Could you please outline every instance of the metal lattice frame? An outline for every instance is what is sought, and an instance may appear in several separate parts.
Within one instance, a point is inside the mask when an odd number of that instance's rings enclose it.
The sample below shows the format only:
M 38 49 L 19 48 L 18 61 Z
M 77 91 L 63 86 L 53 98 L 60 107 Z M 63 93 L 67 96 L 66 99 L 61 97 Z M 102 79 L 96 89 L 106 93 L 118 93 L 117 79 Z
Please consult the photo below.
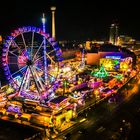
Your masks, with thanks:
M 16 88 L 17 88 L 20 95 L 22 91 L 29 90 L 29 87 L 33 85 L 29 84 L 29 83 L 33 82 L 39 96 L 43 91 L 44 91 L 50 87 L 50 86 L 54 81 L 49 80 L 52 78 L 56 78 L 56 74 L 51 74 L 49 69 L 48 67 L 46 73 L 44 72 L 43 63 L 45 63 L 43 57 L 44 59 L 44 51 L 43 53 L 44 41 L 46 44 L 46 50 L 47 64 L 50 65 L 52 64 L 54 67 L 52 68 L 54 68 L 59 65 L 55 62 L 58 62 L 62 60 L 61 56 L 62 52 L 58 45 L 54 40 L 48 33 L 44 33 L 40 28 L 32 27 L 28 26 L 30 27 L 25 27 L 19 28 L 12 33 L 11 32 L 11 36 L 8 36 L 3 46 L 2 53 L 2 62 L 4 70 L 4 72 L 9 83 L 13 83 L 16 84 Z M 18 75 L 22 76 L 19 83 L 16 82 L 15 77 Z M 47 82 L 46 84 L 46 80 L 44 80 L 44 75 L 47 74 L 48 76 Z

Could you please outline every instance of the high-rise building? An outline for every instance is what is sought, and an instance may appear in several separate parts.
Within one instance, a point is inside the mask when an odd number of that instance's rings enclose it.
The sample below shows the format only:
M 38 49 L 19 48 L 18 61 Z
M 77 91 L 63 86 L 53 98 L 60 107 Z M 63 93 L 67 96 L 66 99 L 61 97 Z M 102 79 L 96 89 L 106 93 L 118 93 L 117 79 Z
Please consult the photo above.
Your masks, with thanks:
M 109 42 L 112 44 L 117 45 L 118 35 L 118 24 L 114 23 L 112 24 L 111 25 L 110 29 L 110 33 Z

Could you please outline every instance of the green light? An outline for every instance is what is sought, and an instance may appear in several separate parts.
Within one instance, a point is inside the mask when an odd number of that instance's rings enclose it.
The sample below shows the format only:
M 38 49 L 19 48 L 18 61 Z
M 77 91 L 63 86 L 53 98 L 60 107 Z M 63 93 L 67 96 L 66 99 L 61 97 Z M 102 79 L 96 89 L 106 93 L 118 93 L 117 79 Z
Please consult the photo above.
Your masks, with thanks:
M 118 79 L 122 79 L 123 77 L 123 75 L 122 74 L 118 74 L 118 75 L 113 76 Z
M 99 70 L 100 71 L 93 72 L 92 70 L 91 75 L 102 78 L 105 77 L 109 76 L 108 75 L 108 74 L 103 65 L 102 64 Z
M 119 60 L 114 60 L 114 64 L 116 65 L 119 64 Z

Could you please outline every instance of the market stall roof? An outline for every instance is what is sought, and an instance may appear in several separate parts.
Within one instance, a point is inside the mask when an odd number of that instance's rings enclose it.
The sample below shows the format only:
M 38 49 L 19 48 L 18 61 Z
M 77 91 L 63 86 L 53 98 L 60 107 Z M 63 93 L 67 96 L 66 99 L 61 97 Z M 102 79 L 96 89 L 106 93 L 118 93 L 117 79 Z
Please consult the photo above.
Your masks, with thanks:
M 93 88 L 88 87 L 84 87 L 73 91 L 74 92 L 75 91 L 80 92 L 78 91 L 82 92 L 81 91 L 93 90 Z
M 57 97 L 51 100 L 50 102 L 57 104 L 58 103 L 59 104 L 60 103 L 67 98 L 69 97 L 64 96 L 60 96 L 58 97 Z

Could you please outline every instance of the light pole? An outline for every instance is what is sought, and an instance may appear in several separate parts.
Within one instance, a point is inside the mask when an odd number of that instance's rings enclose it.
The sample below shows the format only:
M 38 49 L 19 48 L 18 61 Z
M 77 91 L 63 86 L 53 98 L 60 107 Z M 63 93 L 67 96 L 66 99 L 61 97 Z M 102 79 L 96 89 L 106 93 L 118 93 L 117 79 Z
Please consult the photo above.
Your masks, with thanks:
M 86 67 L 85 66 L 85 51 L 83 46 L 82 53 L 82 68 Z
M 46 39 L 44 35 L 43 39 L 44 43 L 44 51 L 43 49 L 44 53 L 44 78 L 46 84 L 47 81 L 47 63 L 46 50 Z M 46 20 L 45 15 L 43 12 L 42 23 L 43 32 L 46 33 L 46 25 L 45 27 Z

